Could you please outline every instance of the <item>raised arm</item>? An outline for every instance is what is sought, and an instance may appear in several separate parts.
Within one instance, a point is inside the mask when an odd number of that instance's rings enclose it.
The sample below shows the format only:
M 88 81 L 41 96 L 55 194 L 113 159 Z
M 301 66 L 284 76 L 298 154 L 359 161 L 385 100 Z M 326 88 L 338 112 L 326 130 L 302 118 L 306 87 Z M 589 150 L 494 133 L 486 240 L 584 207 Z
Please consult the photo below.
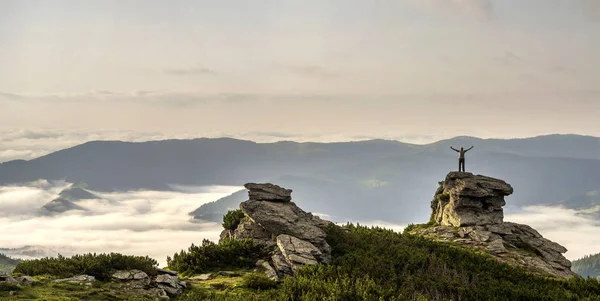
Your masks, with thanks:
M 465 150 L 465 152 L 469 151 L 469 150 L 473 149 L 474 146 L 471 146 L 471 147 Z
M 451 146 L 450 147 L 451 149 L 457 152 L 458 152 L 460 151 L 456 149 Z

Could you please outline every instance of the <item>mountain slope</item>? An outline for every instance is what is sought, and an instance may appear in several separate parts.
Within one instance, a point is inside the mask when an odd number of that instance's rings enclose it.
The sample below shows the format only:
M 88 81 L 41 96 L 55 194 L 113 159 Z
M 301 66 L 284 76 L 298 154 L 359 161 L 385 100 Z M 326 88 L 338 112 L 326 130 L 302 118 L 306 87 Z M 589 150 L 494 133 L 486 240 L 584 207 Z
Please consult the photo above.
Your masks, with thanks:
M 587 277 L 598 278 L 600 281 L 600 253 L 592 255 L 584 256 L 583 258 L 576 260 L 572 262 L 572 270 L 582 276 Z
M 63 179 L 75 183 L 85 183 L 91 190 L 104 191 L 149 189 L 158 190 L 171 190 L 171 184 L 202 186 L 207 185 L 242 185 L 247 182 L 278 182 L 283 185 L 295 188 L 295 201 L 310 211 L 327 214 L 336 213 L 341 220 L 351 219 L 384 220 L 406 223 L 418 221 L 429 213 L 419 204 L 430 199 L 431 186 L 439 176 L 457 168 L 456 154 L 448 146 L 475 145 L 475 149 L 467 154 L 466 170 L 501 178 L 515 184 L 515 190 L 520 192 L 506 201 L 515 206 L 543 203 L 557 204 L 576 195 L 600 189 L 600 150 L 598 138 L 572 135 L 554 135 L 524 139 L 502 140 L 459 137 L 426 145 L 415 145 L 383 140 L 337 143 L 299 143 L 293 142 L 261 143 L 225 138 L 215 139 L 171 140 L 136 143 L 108 141 L 90 142 L 29 161 L 14 161 L 0 164 L 0 185 L 42 179 Z M 217 205 L 227 209 L 235 204 Z M 198 214 L 215 214 L 207 211 Z

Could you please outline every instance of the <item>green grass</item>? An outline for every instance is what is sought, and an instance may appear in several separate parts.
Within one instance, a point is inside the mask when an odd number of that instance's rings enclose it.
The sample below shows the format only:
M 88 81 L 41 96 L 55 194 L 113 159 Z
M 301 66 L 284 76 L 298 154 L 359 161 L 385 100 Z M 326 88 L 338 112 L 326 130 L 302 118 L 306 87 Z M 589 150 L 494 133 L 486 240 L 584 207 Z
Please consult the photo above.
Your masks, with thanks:
M 13 289 L 6 290 L 1 288 L 7 284 L 0 284 L 0 300 L 35 300 L 58 301 L 77 301 L 81 300 L 100 301 L 113 301 L 128 300 L 137 301 L 154 300 L 154 298 L 147 297 L 132 293 L 124 293 L 116 283 L 105 283 L 97 281 L 90 287 L 76 283 L 54 283 L 48 280 L 37 282 L 30 286 L 20 286 L 17 290 Z M 17 291 L 16 295 L 10 297 L 9 291 Z

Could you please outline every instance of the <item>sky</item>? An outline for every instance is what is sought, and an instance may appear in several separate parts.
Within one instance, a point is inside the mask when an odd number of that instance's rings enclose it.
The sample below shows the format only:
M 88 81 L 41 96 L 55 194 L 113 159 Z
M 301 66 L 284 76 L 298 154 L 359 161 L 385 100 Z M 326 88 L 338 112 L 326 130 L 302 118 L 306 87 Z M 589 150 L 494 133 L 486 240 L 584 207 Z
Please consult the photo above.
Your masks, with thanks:
M 224 136 L 262 140 L 340 141 L 368 137 L 423 143 L 458 135 L 505 138 L 557 133 L 572 133 L 600 136 L 600 86 L 600 0 L 330 0 L 326 1 L 286 0 L 160 1 L 150 0 L 56 1 L 6 0 L 0 3 L 0 129 L 4 135 L 28 140 L 31 133 L 44 133 L 64 142 L 74 135 L 104 139 L 123 137 L 133 141 L 159 137 L 211 137 Z M 29 158 L 22 149 L 3 148 L 5 158 Z

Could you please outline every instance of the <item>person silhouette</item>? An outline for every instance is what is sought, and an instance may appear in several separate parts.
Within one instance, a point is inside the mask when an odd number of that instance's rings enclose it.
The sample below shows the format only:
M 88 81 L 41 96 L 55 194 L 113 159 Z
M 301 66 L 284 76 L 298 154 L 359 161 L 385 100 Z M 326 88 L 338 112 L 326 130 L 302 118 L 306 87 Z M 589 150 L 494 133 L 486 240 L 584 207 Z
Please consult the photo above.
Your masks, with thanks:
M 450 147 L 451 149 L 459 153 L 459 172 L 465 172 L 465 153 L 474 148 L 473 147 L 473 146 L 465 150 L 462 146 L 459 151 L 451 146 Z

